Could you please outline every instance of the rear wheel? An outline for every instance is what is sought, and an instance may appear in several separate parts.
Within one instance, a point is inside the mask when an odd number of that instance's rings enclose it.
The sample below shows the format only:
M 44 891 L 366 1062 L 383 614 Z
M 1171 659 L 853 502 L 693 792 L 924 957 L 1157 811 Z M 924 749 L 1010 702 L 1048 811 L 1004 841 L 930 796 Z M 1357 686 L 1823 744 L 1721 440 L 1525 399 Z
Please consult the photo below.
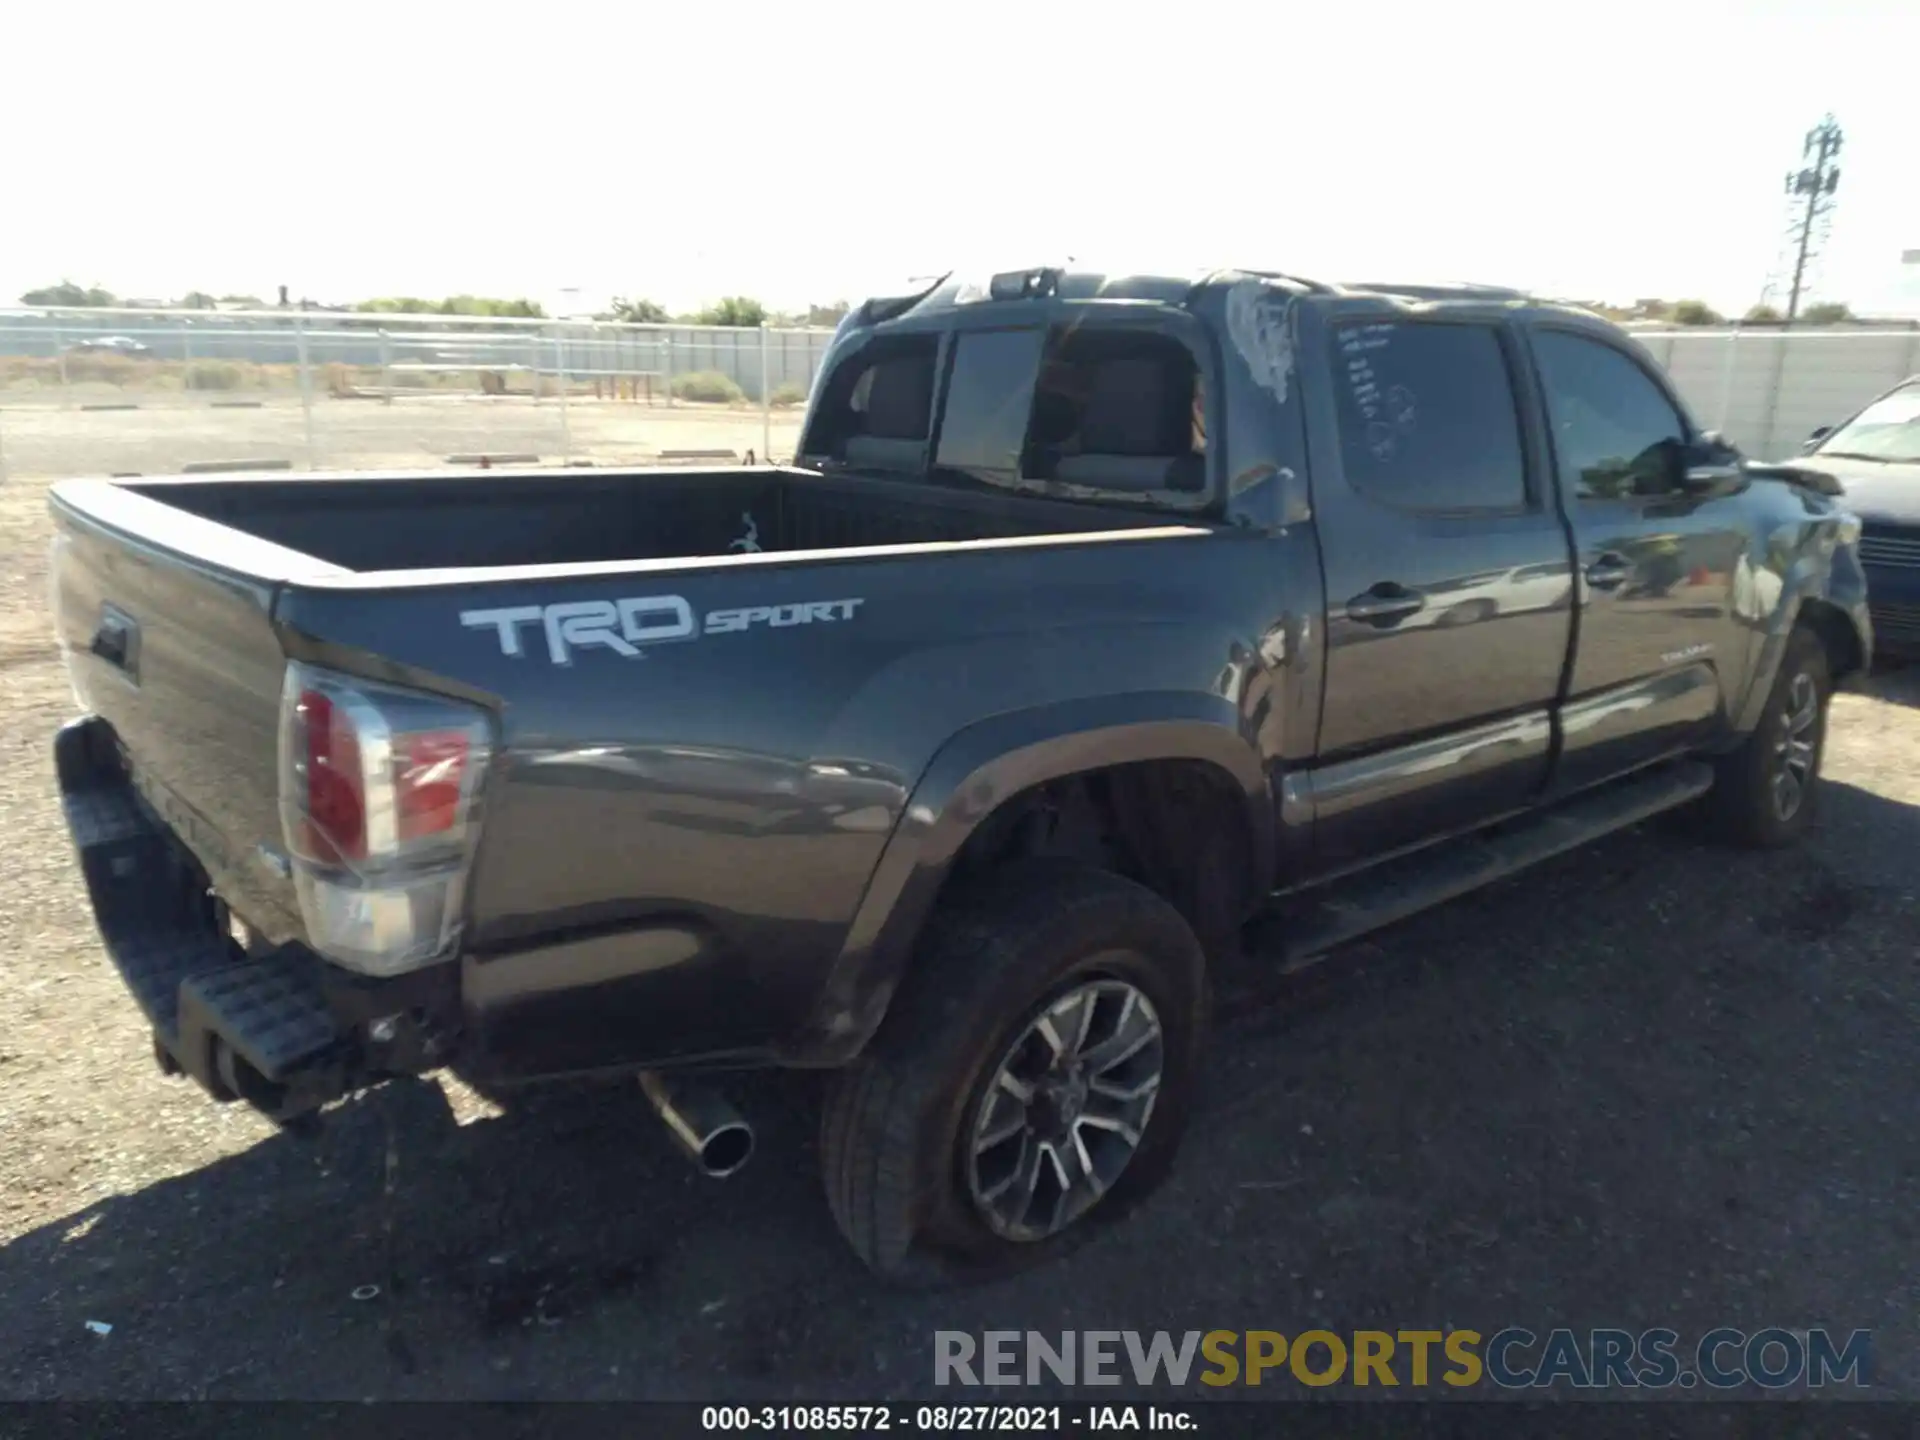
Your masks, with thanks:
M 994 876 L 944 905 L 929 924 L 928 940 L 868 1052 L 834 1079 L 823 1122 L 822 1159 L 830 1206 L 844 1236 L 869 1267 L 889 1278 L 939 1282 L 1005 1272 L 1049 1257 L 1138 1200 L 1166 1175 L 1186 1121 L 1206 1011 L 1202 949 L 1181 915 L 1157 895 L 1119 876 L 1079 866 L 1034 863 Z
M 1829 661 L 1818 635 L 1802 627 L 1791 635 L 1775 683 L 1759 723 L 1739 749 L 1718 760 L 1715 786 L 1706 798 L 1705 814 L 1713 834 L 1725 841 L 1751 848 L 1774 848 L 1795 842 L 1813 821 L 1831 690 Z

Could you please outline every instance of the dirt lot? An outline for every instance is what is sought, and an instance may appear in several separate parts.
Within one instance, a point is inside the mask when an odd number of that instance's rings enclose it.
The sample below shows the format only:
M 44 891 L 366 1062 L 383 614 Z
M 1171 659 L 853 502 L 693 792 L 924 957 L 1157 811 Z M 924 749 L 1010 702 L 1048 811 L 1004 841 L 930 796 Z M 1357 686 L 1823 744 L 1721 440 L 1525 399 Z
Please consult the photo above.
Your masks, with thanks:
M 1126 1222 L 1051 1270 L 955 1296 L 877 1290 L 838 1243 L 817 1190 L 810 1080 L 754 1079 L 737 1090 L 762 1127 L 763 1157 L 726 1185 L 695 1177 L 628 1089 L 553 1092 L 506 1114 L 453 1085 L 392 1086 L 339 1109 L 317 1139 L 295 1139 L 155 1073 L 138 1016 L 101 955 L 55 807 L 47 741 L 71 702 L 45 639 L 43 485 L 14 476 L 0 493 L 0 811 L 10 882 L 0 896 L 0 984 L 10 1003 L 0 1042 L 0 1397 L 866 1397 L 926 1392 L 935 1328 L 1169 1328 L 1671 1325 L 1689 1339 L 1716 1325 L 1874 1329 L 1878 1384 L 1917 1397 L 1920 970 L 1914 923 L 1920 841 L 1920 673 L 1836 701 L 1820 833 L 1802 853 L 1754 857 L 1708 849 L 1655 828 L 1623 835 L 1386 933 L 1299 982 L 1230 975 L 1201 1114 L 1173 1184 Z M 116 415 L 105 415 L 74 468 L 117 469 Z M 70 445 L 6 413 L 9 466 L 21 447 Z M 380 1179 L 389 1139 L 398 1161 L 397 1202 L 385 1209 Z M 173 460 L 224 441 L 177 436 Z M 452 449 L 439 433 L 394 456 Z

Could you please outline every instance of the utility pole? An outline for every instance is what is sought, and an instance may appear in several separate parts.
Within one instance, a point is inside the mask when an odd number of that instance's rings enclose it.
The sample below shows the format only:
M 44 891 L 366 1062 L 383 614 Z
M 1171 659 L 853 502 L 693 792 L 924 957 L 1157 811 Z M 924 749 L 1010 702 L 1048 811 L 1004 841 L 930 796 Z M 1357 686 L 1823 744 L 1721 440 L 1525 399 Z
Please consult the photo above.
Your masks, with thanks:
M 1809 260 L 1815 256 L 1833 207 L 1839 176 L 1837 161 L 1844 135 L 1834 117 L 1829 113 L 1806 137 L 1803 147 L 1804 166 L 1786 176 L 1786 193 L 1793 198 L 1794 210 L 1789 229 L 1789 242 L 1795 247 L 1795 258 L 1785 323 L 1791 325 L 1798 316 Z

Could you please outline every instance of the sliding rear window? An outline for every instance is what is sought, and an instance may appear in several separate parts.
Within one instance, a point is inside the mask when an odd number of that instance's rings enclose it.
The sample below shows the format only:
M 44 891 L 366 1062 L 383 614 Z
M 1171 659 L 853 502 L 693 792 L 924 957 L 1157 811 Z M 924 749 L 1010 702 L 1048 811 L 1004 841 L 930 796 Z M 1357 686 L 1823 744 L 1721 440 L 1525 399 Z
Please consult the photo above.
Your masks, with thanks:
M 992 481 L 1008 481 L 1018 475 L 1046 339 L 1045 331 L 1037 329 L 961 333 L 956 339 L 936 464 Z
M 1173 335 L 1157 328 L 1101 323 L 958 331 L 951 336 L 943 393 L 936 404 L 937 337 L 925 334 L 887 337 L 841 361 L 828 378 L 801 452 L 867 470 L 922 474 L 930 468 L 997 484 L 1037 480 L 1118 493 L 1205 492 L 1206 402 L 1201 370 L 1193 353 Z
M 1201 374 L 1192 354 L 1172 336 L 1157 330 L 1110 326 L 1057 326 L 1045 332 L 1036 328 L 966 332 L 957 335 L 935 463 L 995 484 L 1019 479 L 1051 481 L 1122 493 L 1204 490 L 1205 436 Z

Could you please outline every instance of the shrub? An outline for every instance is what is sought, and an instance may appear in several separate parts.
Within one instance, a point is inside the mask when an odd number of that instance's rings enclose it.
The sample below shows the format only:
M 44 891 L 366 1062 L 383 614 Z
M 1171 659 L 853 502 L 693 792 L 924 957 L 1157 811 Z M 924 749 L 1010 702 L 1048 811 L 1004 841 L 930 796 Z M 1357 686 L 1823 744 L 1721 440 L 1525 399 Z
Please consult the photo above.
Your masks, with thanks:
M 674 377 L 671 393 L 677 398 L 700 403 L 737 404 L 746 399 L 743 390 L 732 378 L 720 372 L 707 371 L 690 373 Z
M 1674 323 L 1684 326 L 1708 326 L 1722 323 L 1722 316 L 1703 301 L 1692 299 L 1679 301 L 1673 308 L 1671 318 Z
M 125 356 L 99 352 L 82 352 L 69 352 L 64 358 L 64 370 L 68 382 L 74 384 L 98 383 L 123 387 L 131 380 L 148 378 L 148 366 Z
M 241 364 L 229 361 L 202 360 L 193 362 L 185 368 L 184 389 L 201 391 L 228 391 L 242 388 L 246 382 L 247 372 Z
M 794 382 L 787 382 L 775 388 L 771 396 L 771 403 L 776 406 L 791 406 L 804 404 L 808 397 L 808 387 Z

